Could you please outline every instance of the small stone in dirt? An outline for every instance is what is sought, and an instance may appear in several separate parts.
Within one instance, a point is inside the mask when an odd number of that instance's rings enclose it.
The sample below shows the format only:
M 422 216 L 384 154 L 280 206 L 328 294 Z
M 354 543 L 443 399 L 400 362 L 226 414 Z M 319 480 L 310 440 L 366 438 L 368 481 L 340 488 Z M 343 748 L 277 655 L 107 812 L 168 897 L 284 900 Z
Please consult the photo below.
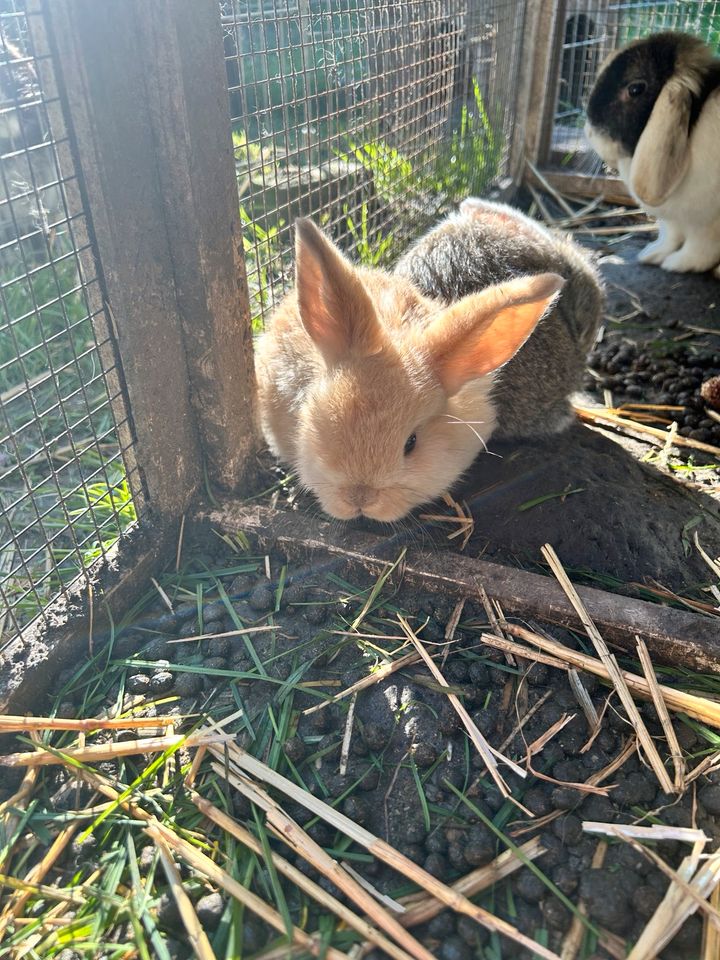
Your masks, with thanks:
M 248 602 L 251 608 L 257 612 L 266 612 L 274 608 L 275 602 L 274 592 L 267 584 L 259 584 L 251 592 Z
M 219 924 L 225 907 L 225 902 L 220 893 L 216 892 L 204 896 L 198 901 L 195 908 L 199 920 L 205 929 L 215 930 Z
M 154 672 L 150 679 L 150 688 L 153 694 L 162 693 L 170 690 L 174 684 L 174 675 L 171 671 L 165 670 L 161 670 Z
M 306 750 L 304 742 L 300 737 L 296 736 L 285 741 L 283 745 L 283 749 L 287 757 L 291 762 L 296 763 L 300 762 L 306 755 Z
M 203 679 L 202 675 L 187 672 L 183 672 L 176 677 L 175 684 L 175 693 L 181 697 L 191 697 L 197 695 L 202 690 L 203 684 Z
M 129 677 L 127 681 L 127 688 L 130 693 L 139 694 L 147 694 L 150 690 L 150 678 L 143 674 L 134 674 Z
M 464 940 L 457 936 L 450 936 L 443 941 L 439 954 L 441 960 L 471 960 L 473 954 L 470 946 Z
M 720 785 L 712 784 L 701 789 L 698 796 L 699 802 L 707 813 L 713 816 L 720 816 Z

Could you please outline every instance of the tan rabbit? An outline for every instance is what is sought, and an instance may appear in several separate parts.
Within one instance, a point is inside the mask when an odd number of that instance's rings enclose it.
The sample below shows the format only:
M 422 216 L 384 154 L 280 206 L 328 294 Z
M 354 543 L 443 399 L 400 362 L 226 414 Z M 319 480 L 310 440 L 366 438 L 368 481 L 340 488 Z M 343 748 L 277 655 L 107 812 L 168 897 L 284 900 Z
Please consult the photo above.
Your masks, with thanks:
M 308 219 L 296 222 L 296 287 L 279 306 L 255 346 L 261 428 L 274 454 L 296 470 L 301 483 L 316 495 L 326 513 L 345 520 L 363 515 L 381 521 L 394 521 L 448 489 L 468 468 L 497 427 L 498 404 L 493 400 L 495 372 L 512 358 L 557 299 L 566 272 L 575 283 L 585 260 L 571 247 L 579 265 L 557 253 L 538 268 L 536 264 L 476 283 L 473 291 L 451 303 L 441 290 L 421 290 L 404 275 L 423 260 L 424 245 L 453 234 L 458 220 L 470 234 L 483 227 L 476 211 L 459 215 L 432 231 L 403 261 L 397 274 L 355 267 Z M 543 362 L 529 387 L 535 407 L 543 407 Z M 562 395 L 567 420 L 566 384 L 554 382 L 550 406 L 555 410 Z M 502 207 L 502 216 L 494 228 L 513 234 L 520 229 Z M 579 368 L 565 379 L 574 384 L 580 372 L 583 348 L 577 347 L 571 359 Z M 601 298 L 589 266 L 582 279 L 597 292 L 596 306 Z M 483 257 L 475 239 L 467 245 L 467 257 Z M 516 243 L 535 249 L 535 236 Z M 549 248 L 565 248 L 559 241 L 548 240 Z M 592 339 L 584 329 L 583 344 Z M 454 243 L 466 244 L 459 234 Z M 555 309 L 542 324 L 551 322 Z

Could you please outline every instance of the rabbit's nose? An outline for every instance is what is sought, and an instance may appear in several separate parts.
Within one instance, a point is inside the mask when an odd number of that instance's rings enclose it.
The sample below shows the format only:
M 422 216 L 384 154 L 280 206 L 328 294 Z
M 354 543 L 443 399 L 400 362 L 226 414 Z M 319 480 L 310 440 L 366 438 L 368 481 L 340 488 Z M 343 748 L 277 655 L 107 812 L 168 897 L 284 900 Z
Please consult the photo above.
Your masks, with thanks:
M 376 488 L 366 484 L 356 484 L 346 489 L 345 494 L 347 500 L 349 504 L 361 512 L 365 510 L 373 504 L 378 499 L 378 492 Z

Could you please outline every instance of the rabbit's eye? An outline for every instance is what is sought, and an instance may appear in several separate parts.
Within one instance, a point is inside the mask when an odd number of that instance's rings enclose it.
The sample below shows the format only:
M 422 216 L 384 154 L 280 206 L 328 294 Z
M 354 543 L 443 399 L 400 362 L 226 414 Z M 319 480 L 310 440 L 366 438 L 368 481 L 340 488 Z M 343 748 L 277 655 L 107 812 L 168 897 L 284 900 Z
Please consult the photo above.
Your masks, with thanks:
M 405 443 L 404 450 L 404 455 L 409 455 L 415 447 L 417 438 L 415 432 L 408 437 Z
M 644 93 L 647 87 L 647 83 L 644 81 L 638 81 L 629 84 L 627 88 L 627 93 L 630 98 L 635 98 Z

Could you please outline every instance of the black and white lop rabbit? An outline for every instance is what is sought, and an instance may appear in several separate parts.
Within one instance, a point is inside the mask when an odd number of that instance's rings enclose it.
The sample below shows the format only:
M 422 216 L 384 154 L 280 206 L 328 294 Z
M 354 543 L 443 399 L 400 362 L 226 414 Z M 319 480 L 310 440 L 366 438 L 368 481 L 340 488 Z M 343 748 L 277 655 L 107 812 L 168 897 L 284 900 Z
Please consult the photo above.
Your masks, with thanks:
M 616 169 L 634 197 L 648 213 L 659 220 L 659 238 L 641 251 L 639 260 L 673 272 L 705 271 L 720 265 L 720 59 L 714 58 L 711 49 L 698 38 L 677 32 L 663 32 L 637 40 L 612 54 L 602 67 L 590 95 L 587 110 L 586 137 L 605 163 Z

